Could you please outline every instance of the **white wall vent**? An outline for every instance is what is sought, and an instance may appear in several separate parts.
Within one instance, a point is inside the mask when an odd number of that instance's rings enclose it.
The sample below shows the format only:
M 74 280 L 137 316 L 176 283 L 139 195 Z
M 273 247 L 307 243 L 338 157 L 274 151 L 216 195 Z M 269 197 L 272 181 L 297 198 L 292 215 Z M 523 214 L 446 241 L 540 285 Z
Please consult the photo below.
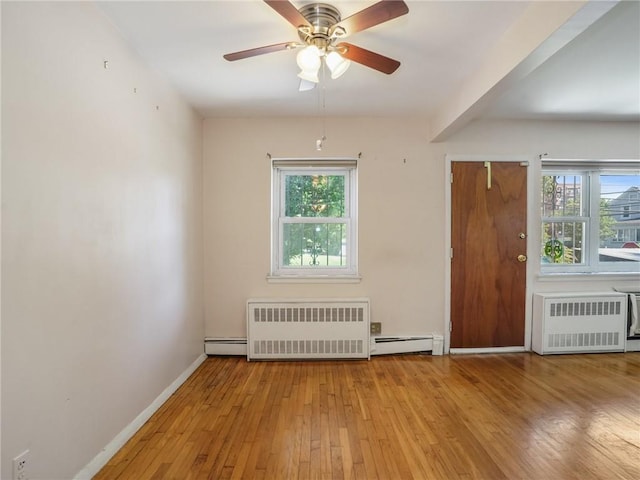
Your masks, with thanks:
M 247 359 L 317 359 L 340 358 L 369 358 L 369 299 L 332 299 L 328 300 L 306 299 L 250 299 L 247 304 Z
M 595 292 L 593 293 L 565 293 L 535 294 L 533 304 L 532 350 L 540 354 L 565 353 L 608 352 L 622 351 L 625 349 L 627 308 L 625 295 L 617 292 Z

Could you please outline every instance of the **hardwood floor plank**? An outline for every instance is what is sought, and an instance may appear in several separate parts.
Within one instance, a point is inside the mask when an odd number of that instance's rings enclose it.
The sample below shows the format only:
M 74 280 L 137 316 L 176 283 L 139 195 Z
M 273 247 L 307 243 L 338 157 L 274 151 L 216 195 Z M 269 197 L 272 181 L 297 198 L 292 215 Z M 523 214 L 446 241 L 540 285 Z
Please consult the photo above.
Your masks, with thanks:
M 409 355 L 376 357 L 369 361 L 248 362 L 243 358 L 210 356 L 94 478 L 98 480 L 189 479 L 403 479 L 510 479 L 599 480 L 605 478 L 640 479 L 640 353 L 549 356 L 526 354 L 446 356 Z

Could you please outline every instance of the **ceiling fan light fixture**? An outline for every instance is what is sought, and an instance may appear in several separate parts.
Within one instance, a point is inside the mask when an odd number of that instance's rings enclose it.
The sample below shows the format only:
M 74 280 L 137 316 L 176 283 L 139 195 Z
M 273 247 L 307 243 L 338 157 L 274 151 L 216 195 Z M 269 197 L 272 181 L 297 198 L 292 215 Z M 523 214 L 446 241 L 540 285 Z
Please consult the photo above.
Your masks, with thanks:
M 320 60 L 321 53 L 320 49 L 314 45 L 310 45 L 300 50 L 296 57 L 296 60 L 298 65 L 303 72 L 316 71 L 320 68 L 321 64 L 321 58 Z
M 314 45 L 309 45 L 301 50 L 296 56 L 297 63 L 301 70 L 298 77 L 309 82 L 319 83 L 318 73 L 321 66 L 321 57 L 322 53 L 318 47 Z
M 318 70 L 314 71 L 312 70 L 303 70 L 297 75 L 300 79 L 305 80 L 308 82 L 319 83 Z
M 379 0 L 372 5 L 342 20 L 339 10 L 333 6 L 325 3 L 305 3 L 304 7 L 298 8 L 289 0 L 263 0 L 266 4 L 298 30 L 298 35 L 302 43 L 298 42 L 286 42 L 245 50 L 223 55 L 226 60 L 233 61 L 279 51 L 302 47 L 296 58 L 301 71 L 298 76 L 306 82 L 319 83 L 318 73 L 322 65 L 322 58 L 325 57 L 325 64 L 330 70 L 332 80 L 340 77 L 348 68 L 352 61 L 386 74 L 391 74 L 400 66 L 400 62 L 349 43 L 335 43 L 344 37 L 389 21 L 408 13 L 409 9 L 404 0 Z
M 337 51 L 331 51 L 325 58 L 326 64 L 331 72 L 331 78 L 336 79 L 346 72 L 350 65 L 351 61 L 342 57 Z
M 317 85 L 315 82 L 311 82 L 307 80 L 303 79 L 301 79 L 299 85 L 299 92 L 303 92 L 313 90 L 316 86 Z

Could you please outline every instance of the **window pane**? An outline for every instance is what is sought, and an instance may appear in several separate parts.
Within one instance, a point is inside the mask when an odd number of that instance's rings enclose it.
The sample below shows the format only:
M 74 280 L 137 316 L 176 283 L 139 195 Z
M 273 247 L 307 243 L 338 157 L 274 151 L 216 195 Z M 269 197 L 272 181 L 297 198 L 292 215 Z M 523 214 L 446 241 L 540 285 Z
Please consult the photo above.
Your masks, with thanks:
M 583 175 L 543 175 L 543 217 L 552 217 L 583 216 Z
M 548 263 L 570 265 L 583 264 L 583 237 L 586 225 L 582 222 L 560 221 L 562 222 L 543 222 L 542 263 Z
M 347 236 L 347 225 L 343 223 L 284 223 L 283 228 L 283 267 L 343 267 L 348 265 L 346 253 Z
M 640 228 L 640 175 L 609 175 L 601 174 L 600 179 L 600 201 L 599 260 L 603 262 L 640 262 L 640 245 L 637 233 Z
M 285 217 L 345 217 L 345 175 L 286 175 L 285 184 Z

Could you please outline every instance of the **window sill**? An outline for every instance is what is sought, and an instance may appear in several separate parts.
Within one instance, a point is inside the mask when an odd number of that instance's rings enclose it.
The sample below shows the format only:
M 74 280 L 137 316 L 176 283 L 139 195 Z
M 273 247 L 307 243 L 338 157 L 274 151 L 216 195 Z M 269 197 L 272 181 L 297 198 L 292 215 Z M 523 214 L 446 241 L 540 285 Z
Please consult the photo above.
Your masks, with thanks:
M 620 280 L 627 281 L 640 280 L 640 272 L 581 272 L 579 273 L 542 273 L 537 276 L 537 280 L 541 282 L 546 282 L 565 281 L 569 280 L 574 281 L 587 281 L 610 280 Z
M 355 275 L 323 275 L 311 276 L 277 275 L 267 275 L 267 283 L 280 284 L 350 284 L 361 283 L 362 277 Z

